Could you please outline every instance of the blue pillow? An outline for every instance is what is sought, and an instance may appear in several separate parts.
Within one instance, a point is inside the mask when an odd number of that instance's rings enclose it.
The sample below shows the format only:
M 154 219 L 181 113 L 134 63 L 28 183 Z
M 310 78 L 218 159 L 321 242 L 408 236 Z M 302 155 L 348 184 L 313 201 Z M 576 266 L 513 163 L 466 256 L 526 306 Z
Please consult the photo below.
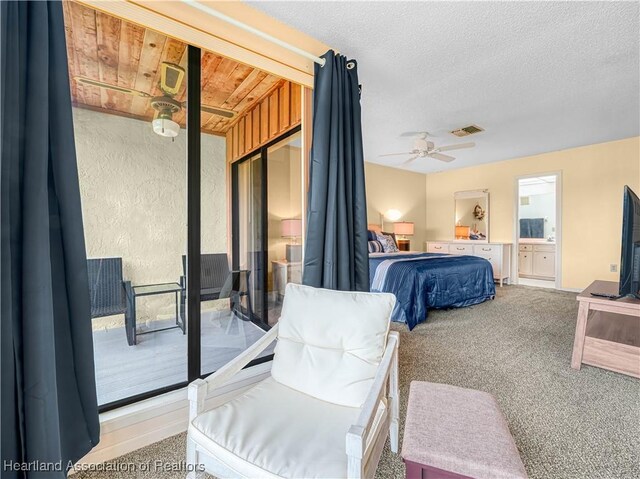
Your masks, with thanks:
M 368 241 L 368 249 L 369 253 L 378 253 L 383 252 L 383 246 L 379 241 L 375 240 L 373 241 Z
M 377 241 L 376 231 L 369 230 L 367 231 L 368 241 Z

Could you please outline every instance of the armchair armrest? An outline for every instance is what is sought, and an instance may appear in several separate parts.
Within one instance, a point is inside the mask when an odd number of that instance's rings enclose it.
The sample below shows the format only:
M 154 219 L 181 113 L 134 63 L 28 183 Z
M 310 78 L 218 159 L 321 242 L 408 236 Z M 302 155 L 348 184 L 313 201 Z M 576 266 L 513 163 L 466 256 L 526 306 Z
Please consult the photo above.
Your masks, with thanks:
M 350 428 L 346 436 L 346 451 L 349 458 L 354 458 L 359 463 L 364 456 L 366 440 L 371 431 L 372 424 L 381 399 L 386 389 L 387 381 L 389 378 L 391 383 L 390 392 L 391 399 L 396 403 L 397 399 L 397 378 L 391 376 L 397 373 L 394 364 L 397 357 L 397 351 L 399 340 L 399 336 L 397 332 L 390 332 L 384 354 L 379 366 L 370 391 L 361 409 L 358 419 Z M 396 404 L 392 404 L 389 408 L 394 409 Z
M 204 379 L 197 379 L 190 384 L 188 388 L 188 397 L 190 404 L 189 408 L 191 421 L 202 412 L 204 405 L 204 401 L 208 393 L 219 387 L 234 376 L 263 351 L 277 338 L 278 328 L 278 324 L 272 328 L 260 339 L 235 358 L 218 370 Z

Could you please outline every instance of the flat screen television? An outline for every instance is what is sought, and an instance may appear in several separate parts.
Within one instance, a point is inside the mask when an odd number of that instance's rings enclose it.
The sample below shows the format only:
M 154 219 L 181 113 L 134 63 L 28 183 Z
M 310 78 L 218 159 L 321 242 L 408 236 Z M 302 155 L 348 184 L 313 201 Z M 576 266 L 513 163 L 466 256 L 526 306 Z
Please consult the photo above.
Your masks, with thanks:
M 624 188 L 623 211 L 622 226 L 622 248 L 620 268 L 619 295 L 640 298 L 640 199 L 627 185 Z

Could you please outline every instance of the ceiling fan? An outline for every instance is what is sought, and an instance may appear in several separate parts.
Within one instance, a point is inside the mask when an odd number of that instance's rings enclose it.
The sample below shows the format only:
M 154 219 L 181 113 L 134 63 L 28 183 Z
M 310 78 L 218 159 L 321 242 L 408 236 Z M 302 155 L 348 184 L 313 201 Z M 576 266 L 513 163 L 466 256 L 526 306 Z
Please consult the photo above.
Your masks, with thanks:
M 185 76 L 185 70 L 178 65 L 167 62 L 161 62 L 161 75 L 159 87 L 163 94 L 159 96 L 154 96 L 142 91 L 114 85 L 84 77 L 76 76 L 75 80 L 80 83 L 112 90 L 118 92 L 150 99 L 150 105 L 156 112 L 152 124 L 154 132 L 161 136 L 176 138 L 180 129 L 179 124 L 172 120 L 172 115 L 186 106 L 186 102 L 179 102 L 174 98 L 180 89 Z M 237 113 L 233 110 L 201 105 L 201 111 L 232 119 Z
M 427 132 L 409 132 L 400 136 L 412 136 L 417 137 L 414 141 L 414 149 L 408 152 L 379 155 L 381 156 L 394 156 L 413 155 L 401 165 L 406 165 L 418 158 L 431 158 L 446 162 L 450 162 L 456 159 L 455 157 L 444 154 L 441 152 L 474 147 L 475 143 L 472 142 L 436 147 L 434 143 L 425 139 L 429 136 L 432 136 Z

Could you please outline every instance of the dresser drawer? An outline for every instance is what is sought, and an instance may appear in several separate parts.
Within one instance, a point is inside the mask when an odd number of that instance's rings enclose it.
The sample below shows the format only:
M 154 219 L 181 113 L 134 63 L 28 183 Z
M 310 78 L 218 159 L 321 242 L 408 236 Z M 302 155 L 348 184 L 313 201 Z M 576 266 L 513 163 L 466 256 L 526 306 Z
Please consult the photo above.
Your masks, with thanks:
M 446 243 L 434 243 L 430 242 L 428 243 L 427 244 L 427 252 L 432 253 L 448 253 L 449 251 L 449 245 Z
M 533 251 L 533 245 L 527 244 L 520 244 L 519 247 L 519 251 L 529 251 L 529 252 Z
M 490 255 L 500 255 L 502 251 L 502 245 L 481 244 L 483 245 L 473 245 L 475 255 L 482 256 L 489 254 Z
M 555 252 L 556 247 L 552 244 L 541 244 L 537 245 L 537 243 L 534 247 L 533 251 L 536 252 L 551 252 L 551 253 Z
M 449 253 L 459 255 L 474 255 L 473 249 L 473 245 L 469 244 L 462 244 L 450 243 L 449 246 Z
M 486 252 L 482 254 L 477 253 L 476 256 L 483 258 L 489 261 L 491 264 L 493 271 L 494 278 L 500 278 L 502 269 L 501 259 L 501 255 L 497 252 L 494 253 Z

